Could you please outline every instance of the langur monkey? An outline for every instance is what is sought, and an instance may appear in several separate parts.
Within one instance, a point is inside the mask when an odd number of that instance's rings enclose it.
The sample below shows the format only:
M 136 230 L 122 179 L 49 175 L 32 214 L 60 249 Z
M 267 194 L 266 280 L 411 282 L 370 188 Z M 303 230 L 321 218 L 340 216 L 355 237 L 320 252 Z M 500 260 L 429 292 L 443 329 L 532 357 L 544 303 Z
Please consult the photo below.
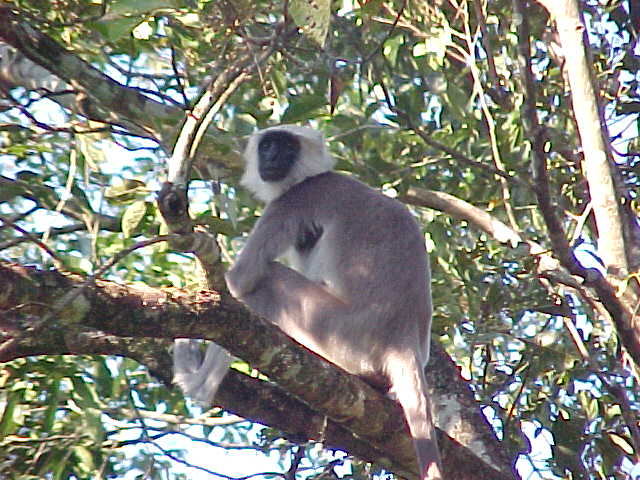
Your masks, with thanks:
M 235 263 L 225 276 L 230 292 L 256 313 L 274 323 L 295 340 L 349 372 L 386 391 L 403 406 L 414 441 L 422 479 L 441 479 L 440 462 L 423 371 L 429 355 L 431 313 L 430 268 L 423 237 L 414 219 L 405 206 L 356 180 L 332 171 L 334 160 L 327 152 L 322 134 L 310 128 L 285 125 L 262 130 L 251 136 L 245 152 L 246 170 L 240 182 L 267 205 Z M 182 341 L 175 348 L 177 380 L 188 394 L 199 393 L 198 398 L 211 401 L 230 358 L 215 347 L 208 349 L 204 362 L 200 365 L 194 344 Z

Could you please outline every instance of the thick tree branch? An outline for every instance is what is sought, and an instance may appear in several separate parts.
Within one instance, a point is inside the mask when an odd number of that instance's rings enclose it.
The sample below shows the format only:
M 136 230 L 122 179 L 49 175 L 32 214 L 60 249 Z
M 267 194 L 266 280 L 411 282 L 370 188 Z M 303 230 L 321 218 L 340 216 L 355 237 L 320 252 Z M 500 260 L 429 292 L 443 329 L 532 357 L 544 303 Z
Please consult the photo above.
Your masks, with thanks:
M 621 197 L 615 190 L 613 172 L 607 143 L 608 135 L 597 102 L 597 92 L 594 87 L 584 45 L 585 30 L 575 0 L 552 1 L 538 0 L 556 20 L 564 51 L 573 53 L 566 55 L 565 66 L 569 75 L 575 116 L 583 147 L 585 175 L 589 184 L 590 195 L 598 229 L 598 252 L 608 269 L 608 279 L 595 270 L 586 268 L 580 264 L 569 244 L 551 199 L 544 147 L 544 129 L 539 125 L 536 107 L 535 92 L 531 67 L 528 26 L 525 11 L 526 3 L 522 0 L 514 0 L 514 6 L 522 20 L 519 26 L 519 61 L 525 92 L 523 117 L 528 135 L 532 140 L 532 168 L 535 180 L 535 192 L 555 254 L 571 274 L 581 277 L 593 288 L 615 324 L 623 343 L 634 360 L 636 366 L 640 365 L 640 319 L 637 314 L 638 298 L 636 284 L 630 285 L 620 296 L 616 289 L 623 277 L 629 273 L 625 246 L 626 230 L 623 225 L 619 201 Z
M 592 288 L 597 295 L 597 299 L 615 324 L 622 342 L 633 359 L 636 365 L 640 365 L 640 337 L 637 333 L 640 329 L 638 316 L 630 306 L 620 298 L 608 281 L 598 270 L 584 267 L 576 261 L 572 262 L 561 256 L 562 251 L 554 250 L 553 255 L 531 240 L 525 240 L 532 254 L 538 258 L 537 270 L 540 275 L 556 278 L 563 283 L 579 290 L 585 287 Z M 407 194 L 399 198 L 409 204 L 431 208 L 445 212 L 457 218 L 467 221 L 475 227 L 485 232 L 500 242 L 512 242 L 518 238 L 518 233 L 480 209 L 462 200 L 447 194 L 423 189 L 411 188 Z
M 584 156 L 583 166 L 589 186 L 589 191 L 598 230 L 598 253 L 611 274 L 618 278 L 623 278 L 629 272 L 626 254 L 624 225 L 620 209 L 620 195 L 615 189 L 612 161 L 608 144 L 609 138 L 598 101 L 598 94 L 585 47 L 586 33 L 576 0 L 539 0 L 555 21 L 563 51 L 567 52 L 564 67 L 567 72 L 570 85 L 572 104 Z
M 171 152 L 176 132 L 176 125 L 183 118 L 185 111 L 173 105 L 166 105 L 144 95 L 140 90 L 120 84 L 60 45 L 50 37 L 34 28 L 11 7 L 0 7 L 0 39 L 15 48 L 18 52 L 11 52 L 6 45 L 0 44 L 0 84 L 8 88 L 20 86 L 30 89 L 42 89 L 53 94 L 51 98 L 65 108 L 71 108 L 90 119 L 119 126 L 132 134 L 150 137 L 158 141 L 166 152 Z M 223 137 L 223 132 L 218 131 L 214 134 L 208 132 L 196 160 L 197 169 L 206 176 L 211 166 L 236 168 L 240 165 L 239 156 L 232 148 L 229 152 L 229 139 Z M 220 145 L 224 145 L 224 159 L 220 158 Z M 256 67 L 254 62 L 250 67 Z
M 411 471 L 414 458 L 408 457 L 403 465 L 394 465 L 394 461 L 337 423 L 314 411 L 306 404 L 289 395 L 276 385 L 230 370 L 224 380 L 216 397 L 216 404 L 225 405 L 226 409 L 257 422 L 279 429 L 292 441 L 300 441 L 309 439 L 322 440 L 327 447 L 345 450 L 363 459 L 382 464 L 385 468 Z M 10 352 L 4 351 L 0 362 L 35 355 L 109 355 L 129 357 L 146 366 L 152 374 L 170 388 L 172 384 L 172 358 L 168 352 L 171 342 L 150 338 L 119 337 L 94 330 L 67 329 L 60 335 L 47 336 L 43 335 L 22 338 Z
M 315 428 L 323 424 L 325 415 L 339 424 L 343 428 L 354 432 L 368 444 L 374 445 L 377 460 L 388 458 L 396 471 L 407 474 L 402 465 L 413 465 L 414 455 L 404 418 L 396 403 L 386 398 L 358 379 L 341 371 L 293 342 L 273 326 L 260 321 L 229 296 L 206 292 L 191 294 L 177 290 L 163 291 L 146 287 L 129 287 L 101 281 L 89 286 L 78 276 L 64 276 L 56 272 L 45 272 L 9 264 L 0 264 L 0 282 L 4 287 L 0 296 L 0 328 L 11 331 L 19 346 L 21 331 L 37 328 L 40 351 L 32 345 L 22 353 L 73 353 L 74 342 L 61 342 L 62 332 L 86 329 L 96 329 L 120 336 L 165 338 L 184 337 L 198 337 L 211 339 L 250 362 L 281 386 L 317 409 Z M 443 383 L 442 373 L 449 367 L 449 375 L 456 375 L 456 379 L 446 380 L 447 385 L 459 381 L 455 367 L 446 361 L 439 360 L 433 374 L 439 376 L 433 381 Z M 109 336 L 96 342 L 98 353 L 116 354 L 114 346 L 123 341 Z M 486 434 L 490 430 L 479 424 L 477 416 L 474 422 L 469 422 L 459 442 L 470 446 L 470 432 L 477 427 Z M 472 462 L 474 475 L 481 469 L 486 469 L 486 478 L 509 478 L 476 460 Z M 494 438 L 491 461 L 505 469 L 509 463 L 505 457 L 501 459 L 499 445 Z M 455 459 L 458 450 L 464 450 L 445 440 L 445 458 Z M 14 359 L 19 348 L 9 351 L 0 349 L 0 360 Z M 448 406 L 461 393 L 449 393 L 450 398 L 434 402 Z M 455 478 L 478 478 L 467 474 L 453 462 L 452 468 L 460 473 Z M 468 416 L 474 402 L 468 391 L 464 412 Z M 322 428 L 307 435 L 312 438 L 322 438 Z M 139 359 L 140 354 L 123 347 L 124 353 Z M 79 288 L 84 289 L 72 297 L 68 294 Z M 223 386 L 218 401 L 223 398 L 227 389 Z M 82 353 L 88 353 L 89 346 L 79 347 Z M 40 325 L 35 319 L 47 319 Z M 463 431 L 459 424 L 454 430 Z M 476 441 L 486 444 L 486 439 Z
M 175 123 L 178 110 L 150 99 L 133 88 L 123 86 L 62 47 L 49 36 L 37 30 L 26 21 L 24 16 L 20 16 L 20 12 L 10 7 L 0 7 L 0 38 L 17 49 L 28 58 L 71 85 L 74 89 L 97 101 L 106 114 L 101 120 L 119 124 L 118 118 L 122 117 L 141 127 L 150 135 L 158 140 L 162 140 L 162 132 L 157 129 L 156 125 L 168 121 Z M 116 112 L 116 116 L 109 112 Z

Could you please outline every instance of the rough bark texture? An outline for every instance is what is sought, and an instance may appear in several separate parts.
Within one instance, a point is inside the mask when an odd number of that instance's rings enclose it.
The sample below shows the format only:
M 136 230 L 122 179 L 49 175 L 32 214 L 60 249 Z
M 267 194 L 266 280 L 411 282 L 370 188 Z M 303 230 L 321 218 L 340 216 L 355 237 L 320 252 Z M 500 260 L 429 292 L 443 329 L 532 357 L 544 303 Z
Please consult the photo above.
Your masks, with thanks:
M 16 49 L 18 53 L 11 57 L 11 63 L 6 63 L 3 58 L 0 62 L 0 80 L 10 86 L 22 86 L 33 89 L 54 87 L 52 93 L 66 92 L 64 96 L 51 97 L 65 108 L 72 108 L 87 118 L 119 127 L 132 134 L 156 139 L 166 152 L 170 152 L 176 135 L 178 123 L 184 118 L 187 106 L 166 105 L 146 96 L 138 89 L 122 85 L 92 66 L 45 34 L 37 30 L 24 18 L 16 14 L 12 7 L 0 7 L 0 40 Z M 195 163 L 200 174 L 211 179 L 210 168 L 219 176 L 222 167 L 237 169 L 241 163 L 238 152 L 227 148 L 222 159 L 218 146 L 221 132 L 210 129 L 200 148 Z M 13 66 L 20 61 L 20 72 L 37 71 L 38 80 L 35 84 L 29 79 L 18 84 L 13 76 L 18 72 Z M 4 58 L 9 52 L 5 45 L 0 51 Z M 47 78 L 44 72 L 49 72 L 52 78 Z M 225 88 L 217 83 L 219 91 Z
M 564 65 L 570 85 L 572 104 L 584 156 L 583 167 L 589 187 L 589 193 L 597 226 L 598 254 L 607 268 L 607 278 L 594 271 L 590 272 L 576 262 L 573 252 L 553 247 L 564 266 L 573 274 L 583 277 L 588 285 L 593 287 L 616 326 L 619 336 L 636 365 L 640 365 L 640 317 L 637 313 L 640 300 L 640 289 L 636 278 L 629 278 L 629 260 L 626 252 L 632 252 L 636 247 L 626 244 L 627 239 L 634 239 L 637 228 L 636 218 L 622 216 L 621 203 L 623 192 L 616 190 L 614 169 L 608 145 L 609 137 L 598 102 L 599 95 L 592 75 L 587 52 L 586 30 L 576 0 L 537 0 L 549 12 L 556 25 L 563 51 L 569 53 L 564 56 Z M 538 170 L 543 171 L 545 167 L 542 161 L 538 161 Z M 533 147 L 541 156 L 542 146 Z M 557 227 L 549 230 L 554 234 L 559 231 Z
M 130 121 L 139 121 L 146 118 L 147 124 L 141 126 L 152 136 L 160 140 L 162 136 L 153 123 L 176 115 L 176 110 L 151 100 L 133 88 L 125 87 L 88 64 L 74 54 L 64 49 L 50 37 L 38 31 L 22 18 L 14 13 L 10 7 L 1 7 L 0 12 L 0 38 L 20 51 L 31 60 L 63 79 L 76 89 L 84 91 L 87 96 L 98 99 L 102 108 L 110 108 L 112 112 L 117 112 Z M 101 118 L 108 121 L 109 114 Z M 117 123 L 117 118 L 111 119 Z
M 585 46 L 586 29 L 582 21 L 576 0 L 552 1 L 540 1 L 554 17 L 563 50 L 566 54 L 564 67 L 567 72 L 571 91 L 572 105 L 584 154 L 583 166 L 589 186 L 589 191 L 598 230 L 598 252 L 608 269 L 616 275 L 627 275 L 628 268 L 623 239 L 623 225 L 619 203 L 619 196 L 615 188 L 608 142 L 607 126 L 603 121 L 598 102 L 599 95 L 595 86 Z
M 26 355 L 98 353 L 127 355 L 149 365 L 155 374 L 168 381 L 168 360 L 161 344 L 141 337 L 167 338 L 186 337 L 211 339 L 250 362 L 293 396 L 262 381 L 232 375 L 225 381 L 217 400 L 231 411 L 287 431 L 291 437 L 321 439 L 329 446 L 345 449 L 366 459 L 376 461 L 401 474 L 410 476 L 415 461 L 412 444 L 399 406 L 355 377 L 345 373 L 296 344 L 275 328 L 250 315 L 243 306 L 228 296 L 209 292 L 188 293 L 180 290 L 163 290 L 98 281 L 93 285 L 77 276 L 42 271 L 13 264 L 0 264 L 0 310 L 0 329 L 12 333 L 0 349 L 0 360 L 4 361 Z M 445 353 L 435 347 L 431 381 L 446 392 L 433 396 L 436 412 L 448 410 L 440 422 L 455 434 L 455 439 L 438 432 L 449 478 L 511 478 L 508 459 L 500 445 L 492 436 L 474 401 Z M 295 396 L 314 408 L 305 407 Z M 477 457 L 462 445 L 473 449 Z M 324 428 L 326 417 L 331 421 Z

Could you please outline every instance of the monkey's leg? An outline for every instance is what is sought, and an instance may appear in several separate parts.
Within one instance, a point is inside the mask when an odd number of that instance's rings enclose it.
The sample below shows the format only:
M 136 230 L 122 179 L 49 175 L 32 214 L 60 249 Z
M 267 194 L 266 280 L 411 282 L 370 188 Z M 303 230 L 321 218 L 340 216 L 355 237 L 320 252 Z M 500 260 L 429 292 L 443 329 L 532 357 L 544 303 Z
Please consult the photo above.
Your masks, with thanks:
M 269 262 L 266 273 L 253 291 L 241 297 L 242 301 L 248 305 L 251 310 L 280 327 L 285 333 L 315 352 L 336 363 L 340 364 L 340 359 L 335 358 L 331 343 L 339 326 L 331 325 L 333 319 L 343 319 L 349 310 L 348 304 L 330 293 L 324 286 L 308 279 L 301 274 L 277 262 Z
M 266 274 L 253 292 L 241 298 L 254 312 L 276 324 L 287 334 L 314 351 L 330 359 L 323 348 L 321 339 L 327 335 L 327 327 L 319 320 L 327 315 L 337 315 L 340 309 L 344 309 L 345 304 L 329 293 L 320 285 L 277 262 L 268 263 Z M 227 351 L 213 342 L 208 345 L 204 359 L 202 359 L 199 341 L 187 339 L 177 339 L 174 343 L 173 353 L 174 359 L 174 383 L 178 384 L 185 394 L 198 401 L 210 403 L 225 375 L 232 358 Z
M 310 280 L 299 273 L 276 262 L 268 264 L 267 273 L 255 290 L 241 298 L 254 312 L 278 325 L 287 334 L 320 355 L 354 373 L 353 368 L 361 362 L 351 363 L 352 359 L 347 358 L 350 349 L 344 349 L 343 326 L 351 312 L 348 304 L 330 293 L 324 286 Z M 441 480 L 440 461 L 422 366 L 415 352 L 409 351 L 402 353 L 392 349 L 384 361 L 384 374 L 391 386 L 391 393 L 403 407 L 415 446 L 422 480 Z M 350 350 L 351 356 L 357 356 L 356 352 Z M 336 331 L 340 332 L 336 338 Z
M 421 479 L 426 480 L 435 480 L 443 478 L 440 467 L 440 458 L 431 410 L 427 390 L 427 386 L 421 364 L 413 353 L 405 354 L 391 354 L 387 360 L 385 369 L 391 385 L 390 393 L 402 406 L 413 438 L 420 467 Z

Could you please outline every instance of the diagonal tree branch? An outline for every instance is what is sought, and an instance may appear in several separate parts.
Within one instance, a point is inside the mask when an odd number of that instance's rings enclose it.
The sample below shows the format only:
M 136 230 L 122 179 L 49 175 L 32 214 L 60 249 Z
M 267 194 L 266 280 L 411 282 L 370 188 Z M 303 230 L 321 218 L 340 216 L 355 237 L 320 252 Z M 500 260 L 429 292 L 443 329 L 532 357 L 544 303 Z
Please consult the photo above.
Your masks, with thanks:
M 525 92 L 524 112 L 525 126 L 532 141 L 532 168 L 536 182 L 534 190 L 556 255 L 571 274 L 581 277 L 593 288 L 615 324 L 619 335 L 637 367 L 640 363 L 640 317 L 636 314 L 640 300 L 637 286 L 632 279 L 628 284 L 620 283 L 629 273 L 625 241 L 631 234 L 623 225 L 619 201 L 622 196 L 616 191 L 609 149 L 605 140 L 608 136 L 606 126 L 602 120 L 597 100 L 597 94 L 587 60 L 584 43 L 585 30 L 575 0 L 550 1 L 538 0 L 549 12 L 556 22 L 564 50 L 572 53 L 565 56 L 572 94 L 573 108 L 584 152 L 584 167 L 598 230 L 598 252 L 607 267 L 607 278 L 594 269 L 586 268 L 579 263 L 565 236 L 564 229 L 555 212 L 550 193 L 544 146 L 544 131 L 538 120 L 529 51 L 529 35 L 525 12 L 526 2 L 522 0 L 515 0 L 514 5 L 522 20 L 519 27 L 519 59 Z M 616 289 L 623 285 L 621 295 Z
M 329 417 L 346 429 L 355 433 L 378 452 L 376 458 L 389 459 L 398 473 L 413 476 L 402 465 L 413 465 L 415 461 L 413 449 L 404 418 L 397 404 L 382 395 L 354 376 L 345 373 L 292 341 L 276 328 L 247 313 L 244 307 L 229 296 L 208 292 L 190 294 L 181 290 L 161 290 L 147 287 L 118 285 L 104 280 L 88 286 L 81 277 L 9 264 L 0 264 L 0 283 L 4 286 L 0 301 L 0 331 L 12 332 L 15 349 L 6 348 L 7 342 L 0 348 L 0 360 L 15 358 L 20 346 L 20 336 L 26 331 L 24 338 L 33 341 L 33 329 L 37 328 L 39 347 L 33 345 L 22 353 L 74 353 L 73 331 L 96 330 L 109 333 L 109 338 L 96 340 L 96 353 L 115 354 L 115 346 L 122 341 L 122 353 L 140 358 L 141 352 L 127 346 L 120 337 L 136 338 L 135 343 L 142 337 L 162 338 L 197 337 L 213 340 L 248 361 L 280 386 L 313 406 L 320 418 Z M 478 478 L 465 473 L 455 461 L 457 453 L 470 454 L 456 442 L 471 446 L 474 428 L 486 435 L 489 430 L 480 415 L 473 421 L 466 421 L 466 429 L 459 425 L 451 429 L 462 434 L 458 440 L 445 439 L 445 457 L 459 479 Z M 442 383 L 444 371 L 449 378 L 445 384 L 461 382 L 455 368 L 441 350 L 432 374 L 439 377 L 434 383 Z M 486 478 L 509 478 L 483 462 L 466 460 L 462 465 L 474 465 L 473 475 L 482 470 L 486 472 Z M 490 462 L 505 471 L 509 470 L 509 460 L 501 454 L 499 445 L 493 438 Z M 473 411 L 479 414 L 468 388 L 463 419 Z M 450 408 L 461 393 L 450 393 L 447 399 L 433 402 Z M 82 353 L 87 353 L 90 342 L 77 342 Z M 70 332 L 72 341 L 62 344 L 60 339 Z M 48 315 L 47 322 L 38 325 L 38 320 Z M 477 439 L 476 444 L 487 444 L 487 439 Z M 48 352 L 45 345 L 53 346 Z
M 119 119 L 123 118 L 139 126 L 149 135 L 161 141 L 164 134 L 155 126 L 167 122 L 175 124 L 180 109 L 161 104 L 147 97 L 134 88 L 123 86 L 64 48 L 47 35 L 37 30 L 25 20 L 18 10 L 11 7 L 0 7 L 0 39 L 17 49 L 29 59 L 65 81 L 78 91 L 97 101 L 103 111 L 102 119 L 120 125 Z
M 339 424 L 314 411 L 306 404 L 289 395 L 276 385 L 230 370 L 226 376 L 216 397 L 216 404 L 225 405 L 228 411 L 278 429 L 293 441 L 312 439 L 321 439 L 327 447 L 345 450 L 363 459 L 373 462 L 383 460 L 382 465 L 386 468 L 411 470 L 413 463 L 412 457 L 403 465 L 396 465 L 381 452 Z M 23 338 L 14 350 L 3 355 L 0 360 L 7 361 L 27 356 L 44 355 L 113 355 L 129 357 L 146 366 L 150 373 L 170 388 L 172 384 L 172 356 L 167 352 L 171 342 L 149 338 L 118 337 L 93 330 L 68 330 L 62 335 L 48 337 L 42 336 Z
M 193 294 L 180 290 L 160 290 L 143 286 L 125 286 L 98 280 L 90 286 L 80 277 L 3 264 L 0 268 L 0 284 L 7 287 L 0 304 L 3 313 L 0 317 L 0 328 L 19 332 L 0 349 L 0 359 L 12 358 L 21 333 L 26 337 L 38 336 L 45 343 L 53 344 L 69 330 L 81 328 L 97 329 L 119 337 L 177 338 L 182 337 L 210 339 L 248 361 L 279 384 L 311 405 L 319 405 L 321 414 L 336 419 L 349 429 L 359 431 L 392 457 L 413 461 L 413 450 L 402 415 L 394 411 L 395 403 L 380 402 L 380 394 L 355 377 L 340 372 L 314 354 L 296 344 L 273 326 L 248 313 L 244 307 L 230 296 L 205 291 Z
M 575 258 L 572 251 L 570 260 L 562 256 L 562 251 L 554 245 L 554 256 L 536 243 L 526 239 L 532 254 L 538 258 L 538 273 L 544 276 L 551 275 L 560 279 L 562 283 L 580 289 L 582 284 L 593 289 L 597 296 L 597 300 L 605 309 L 597 309 L 607 313 L 615 324 L 623 343 L 636 365 L 640 365 L 640 337 L 637 333 L 640 329 L 638 317 L 624 299 L 618 296 L 616 291 L 609 282 L 598 270 L 582 266 Z M 409 204 L 427 207 L 445 212 L 457 218 L 464 219 L 477 228 L 484 231 L 500 242 L 513 242 L 520 238 L 519 234 L 481 209 L 448 194 L 423 189 L 411 188 L 407 194 L 398 198 Z M 552 244 L 555 239 L 551 237 Z
M 629 273 L 627 254 L 625 228 L 620 207 L 621 194 L 616 189 L 611 154 L 608 144 L 609 140 L 608 132 L 598 100 L 599 97 L 585 45 L 586 32 L 576 0 L 539 0 L 540 4 L 547 9 L 555 22 L 563 50 L 566 54 L 564 67 L 567 72 L 571 93 L 572 105 L 584 156 L 583 166 L 589 187 L 589 192 L 598 229 L 598 252 L 609 272 L 615 278 L 621 279 Z
M 423 206 L 442 211 L 447 213 L 455 218 L 467 220 L 477 228 L 487 233 L 501 243 L 509 243 L 513 247 L 517 246 L 522 240 L 521 236 L 514 230 L 496 218 L 480 208 L 476 207 L 465 201 L 447 193 L 434 191 L 415 187 L 411 187 L 405 195 L 399 197 L 399 200 L 412 205 Z

